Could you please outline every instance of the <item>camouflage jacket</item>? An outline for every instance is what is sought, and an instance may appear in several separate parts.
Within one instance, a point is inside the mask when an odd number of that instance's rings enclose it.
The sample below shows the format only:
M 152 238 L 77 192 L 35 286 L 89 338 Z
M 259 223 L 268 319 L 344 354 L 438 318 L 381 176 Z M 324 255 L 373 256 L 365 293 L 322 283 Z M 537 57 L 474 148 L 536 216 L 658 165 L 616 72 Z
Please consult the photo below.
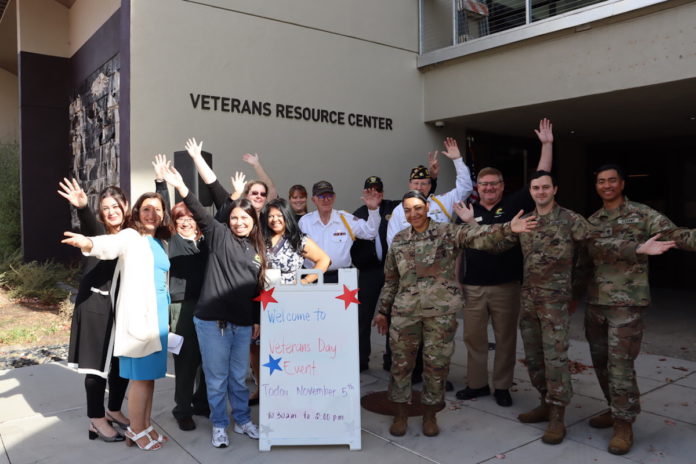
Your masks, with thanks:
M 524 269 L 523 288 L 534 288 L 558 291 L 570 300 L 573 293 L 578 294 L 579 290 L 573 291 L 573 271 L 576 252 L 580 245 L 591 238 L 595 232 L 592 226 L 579 214 L 555 204 L 551 212 L 545 215 L 539 215 L 534 211 L 522 217 L 533 215 L 537 216 L 537 226 L 534 231 L 520 234 L 519 239 L 523 254 Z
M 588 250 L 593 266 L 587 292 L 587 301 L 591 304 L 614 306 L 647 306 L 650 302 L 648 275 L 648 257 L 644 255 L 616 254 L 609 254 L 595 241 L 588 243 Z M 645 205 L 625 199 L 624 203 L 615 210 L 600 209 L 589 217 L 589 221 L 597 228 L 599 238 L 613 237 L 631 242 L 636 246 L 658 233 L 662 233 L 662 240 L 675 240 L 678 248 L 690 251 L 696 251 L 696 230 L 692 229 L 677 228 L 667 217 Z
M 482 226 L 463 224 L 440 223 L 430 219 L 428 228 L 420 234 L 410 227 L 396 234 L 387 255 L 385 266 L 385 284 L 382 289 L 377 308 L 379 312 L 398 316 L 429 317 L 456 313 L 464 305 L 461 290 L 455 278 L 455 262 L 461 250 L 466 247 L 494 251 L 502 251 L 516 243 L 515 234 L 511 231 L 509 223 Z

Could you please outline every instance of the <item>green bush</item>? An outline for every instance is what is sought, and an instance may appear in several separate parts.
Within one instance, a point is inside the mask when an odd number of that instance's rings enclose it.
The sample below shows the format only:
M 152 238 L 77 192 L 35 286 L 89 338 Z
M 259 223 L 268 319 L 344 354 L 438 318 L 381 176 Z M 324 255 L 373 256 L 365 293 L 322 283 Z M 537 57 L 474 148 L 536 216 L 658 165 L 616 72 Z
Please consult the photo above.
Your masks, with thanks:
M 35 299 L 44 304 L 51 305 L 57 304 L 68 297 L 69 291 L 63 286 L 59 287 L 57 283 L 72 283 L 76 275 L 76 269 L 66 267 L 51 260 L 41 263 L 35 261 L 23 262 L 20 252 L 15 252 L 0 259 L 0 286 L 6 289 L 10 298 L 27 299 Z
M 21 244 L 19 180 L 19 148 L 17 143 L 0 142 L 0 255 L 5 255 L 11 253 L 20 248 Z

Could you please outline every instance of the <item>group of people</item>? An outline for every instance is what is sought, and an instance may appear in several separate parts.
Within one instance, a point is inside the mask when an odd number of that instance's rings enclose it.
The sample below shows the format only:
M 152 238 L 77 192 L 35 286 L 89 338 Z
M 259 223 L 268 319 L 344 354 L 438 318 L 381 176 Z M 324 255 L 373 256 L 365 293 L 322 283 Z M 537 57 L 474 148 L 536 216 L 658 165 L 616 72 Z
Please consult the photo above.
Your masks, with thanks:
M 281 199 L 255 153 L 243 157 L 259 178 L 248 182 L 241 172 L 232 177 L 233 193 L 226 191 L 202 156 L 202 143 L 190 138 L 185 146 L 217 209 L 214 216 L 201 204 L 163 154 L 155 157 L 156 192 L 143 194 L 131 208 L 119 187 L 109 187 L 100 193 L 98 217 L 87 207 L 87 197 L 76 181 L 64 179 L 58 192 L 77 208 L 82 233 L 66 232 L 63 242 L 78 248 L 88 257 L 77 298 L 70 343 L 70 363 L 85 373 L 90 439 L 124 441 L 146 450 L 160 449 L 168 440 L 151 425 L 154 380 L 165 376 L 169 331 L 185 339 L 174 359 L 176 382 L 173 414 L 181 430 L 195 429 L 194 414 L 210 417 L 213 447 L 229 447 L 227 404 L 231 404 L 235 432 L 257 439 L 258 432 L 249 407 L 258 401 L 258 390 L 250 393 L 246 383 L 249 367 L 259 384 L 259 303 L 254 299 L 268 282 L 266 270 L 279 269 L 281 284 L 295 284 L 301 268 L 322 270 L 325 283 L 337 282 L 340 268 L 358 267 L 359 305 L 358 311 L 360 371 L 369 369 L 371 325 L 388 336 L 384 367 L 390 371 L 389 398 L 397 406 L 390 432 L 397 437 L 406 434 L 412 381 L 423 376 L 423 434 L 430 437 L 440 433 L 435 414 L 442 407 L 457 326 L 456 313 L 463 308 L 465 343 L 468 355 L 467 387 L 455 393 L 462 400 L 489 395 L 487 324 L 491 321 L 496 342 L 492 382 L 495 400 L 502 407 L 510 406 L 518 322 L 522 336 L 530 379 L 542 398 L 539 407 L 518 416 L 521 422 L 550 422 L 541 440 L 552 445 L 565 437 L 564 411 L 572 396 L 568 363 L 568 318 L 580 294 L 587 293 L 586 331 L 597 375 L 611 409 L 590 420 L 593 427 L 615 427 L 608 450 L 618 455 L 629 451 L 633 441 L 631 425 L 640 409 L 633 362 L 639 351 L 644 309 L 649 303 L 646 255 L 663 253 L 671 248 L 696 249 L 696 231 L 680 229 L 656 211 L 623 197 L 624 175 L 619 166 L 607 165 L 597 171 L 596 186 L 605 206 L 587 220 L 554 202 L 558 187 L 551 172 L 553 135 L 551 122 L 543 118 L 536 133 L 542 145 L 539 163 L 528 187 L 504 197 L 503 173 L 493 167 L 480 170 L 476 183 L 479 199 L 466 204 L 474 186 L 455 139 L 446 138 L 442 154 L 453 162 L 457 174 L 454 189 L 435 196 L 439 152 L 428 154 L 428 165 L 412 168 L 407 193 L 400 200 L 385 200 L 382 179 L 373 175 L 364 180 L 363 205 L 352 214 L 332 208 L 337 197 L 332 184 L 325 180 L 314 183 L 310 196 L 317 210 L 307 212 L 307 191 L 301 184 L 290 187 L 288 201 Z M 170 210 L 168 184 L 183 199 Z M 129 382 L 128 418 L 120 410 Z M 306 274 L 300 284 L 312 284 L 317 274 Z M 107 381 L 109 385 L 108 409 L 103 408 Z

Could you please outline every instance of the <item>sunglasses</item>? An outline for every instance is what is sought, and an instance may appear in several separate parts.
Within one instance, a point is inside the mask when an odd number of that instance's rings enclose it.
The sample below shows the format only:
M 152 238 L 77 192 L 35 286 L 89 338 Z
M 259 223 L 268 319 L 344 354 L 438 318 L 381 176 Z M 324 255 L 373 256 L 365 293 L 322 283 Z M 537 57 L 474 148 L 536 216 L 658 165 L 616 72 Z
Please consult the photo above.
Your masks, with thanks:
M 256 196 L 266 197 L 267 196 L 267 192 L 255 191 L 250 191 L 249 193 L 250 197 L 251 195 Z

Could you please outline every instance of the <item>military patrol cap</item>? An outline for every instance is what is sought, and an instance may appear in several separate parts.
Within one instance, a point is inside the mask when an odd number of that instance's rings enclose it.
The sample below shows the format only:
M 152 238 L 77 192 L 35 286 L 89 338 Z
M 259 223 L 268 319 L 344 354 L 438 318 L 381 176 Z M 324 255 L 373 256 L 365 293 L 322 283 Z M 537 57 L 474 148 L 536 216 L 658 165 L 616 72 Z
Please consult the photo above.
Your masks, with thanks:
M 312 188 L 312 195 L 315 196 L 328 193 L 335 194 L 332 184 L 327 181 L 323 180 L 314 184 Z
M 418 179 L 431 179 L 429 169 L 422 165 L 418 165 L 412 169 L 410 175 L 409 180 Z
M 380 177 L 376 176 L 369 176 L 365 181 L 364 185 L 364 189 L 374 188 L 376 191 L 381 192 L 383 191 L 383 183 Z

